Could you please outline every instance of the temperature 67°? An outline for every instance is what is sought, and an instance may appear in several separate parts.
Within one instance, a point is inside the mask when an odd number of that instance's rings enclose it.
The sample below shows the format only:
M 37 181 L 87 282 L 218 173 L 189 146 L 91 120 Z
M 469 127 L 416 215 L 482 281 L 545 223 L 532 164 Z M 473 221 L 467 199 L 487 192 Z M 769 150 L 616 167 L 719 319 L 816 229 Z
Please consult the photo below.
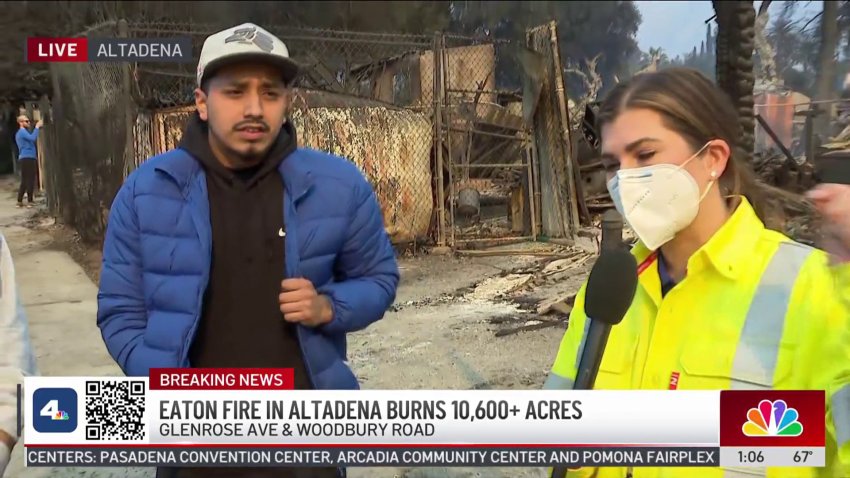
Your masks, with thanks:
M 812 451 L 796 451 L 793 458 L 794 462 L 799 463 L 805 463 L 807 460 L 813 453 Z

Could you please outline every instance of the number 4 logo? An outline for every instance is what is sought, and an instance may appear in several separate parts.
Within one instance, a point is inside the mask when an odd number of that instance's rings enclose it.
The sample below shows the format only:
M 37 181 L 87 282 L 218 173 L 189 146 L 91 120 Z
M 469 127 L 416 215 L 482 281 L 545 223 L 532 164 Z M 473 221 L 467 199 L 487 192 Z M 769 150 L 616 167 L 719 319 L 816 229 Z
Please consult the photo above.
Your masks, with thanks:
M 59 410 L 58 405 L 58 400 L 50 400 L 42 409 L 40 415 L 42 416 L 51 417 L 51 418 L 58 414 Z
M 77 429 L 77 395 L 75 390 L 70 388 L 42 388 L 35 390 L 33 397 L 33 428 L 40 433 L 70 433 Z
M 59 409 L 59 400 L 54 399 L 49 401 L 41 410 L 40 416 L 45 417 L 49 417 L 53 420 L 69 420 L 69 416 L 67 412 Z

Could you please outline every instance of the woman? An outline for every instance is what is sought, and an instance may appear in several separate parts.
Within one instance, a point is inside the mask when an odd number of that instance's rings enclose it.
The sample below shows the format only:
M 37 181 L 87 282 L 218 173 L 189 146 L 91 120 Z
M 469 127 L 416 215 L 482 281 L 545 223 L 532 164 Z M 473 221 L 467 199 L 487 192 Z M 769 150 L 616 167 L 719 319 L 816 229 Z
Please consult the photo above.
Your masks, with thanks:
M 596 389 L 814 389 L 827 391 L 827 469 L 757 469 L 585 468 L 568 476 L 684 478 L 693 477 L 850 477 L 850 466 L 839 463 L 837 449 L 840 444 L 841 459 L 850 464 L 850 264 L 839 264 L 839 258 L 795 242 L 764 225 L 778 218 L 765 201 L 782 193 L 757 184 L 746 169 L 747 158 L 737 149 L 738 123 L 735 110 L 727 97 L 699 72 L 687 69 L 672 69 L 638 76 L 611 93 L 597 115 L 601 130 L 603 161 L 609 173 L 609 189 L 616 205 L 640 240 L 632 251 L 640 267 L 639 287 L 625 319 L 612 330 L 595 384 Z M 545 388 L 571 388 L 587 320 L 584 314 L 584 291 L 582 287 Z M 826 209 L 835 209 L 837 193 L 827 187 L 811 196 Z M 849 245 L 850 233 L 834 230 Z

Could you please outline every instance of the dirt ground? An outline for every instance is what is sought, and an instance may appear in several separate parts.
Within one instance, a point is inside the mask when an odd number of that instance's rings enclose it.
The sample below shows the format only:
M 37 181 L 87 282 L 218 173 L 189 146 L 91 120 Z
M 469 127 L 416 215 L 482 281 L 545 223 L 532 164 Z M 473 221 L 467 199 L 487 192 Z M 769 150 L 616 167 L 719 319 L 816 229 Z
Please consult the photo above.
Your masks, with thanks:
M 566 325 L 565 316 L 550 313 L 544 320 L 553 326 L 534 331 L 521 331 L 499 338 L 495 334 L 542 322 L 535 309 L 546 299 L 576 291 L 586 277 L 590 263 L 588 254 L 580 254 L 573 273 L 558 282 L 548 281 L 536 286 L 531 283 L 545 266 L 558 258 L 522 255 L 473 258 L 429 255 L 425 252 L 398 259 L 402 277 L 395 303 L 382 321 L 349 337 L 349 360 L 365 389 L 403 389 L 534 389 L 542 385 Z M 74 230 L 56 224 L 43 212 L 34 216 L 28 225 L 34 229 L 47 229 L 52 239 L 49 247 L 65 251 L 79 264 L 94 283 L 98 284 L 102 257 L 100 247 L 82 244 Z M 528 250 L 532 252 L 579 254 L 570 248 L 523 243 L 503 248 Z M 528 355 L 527 350 L 540 350 L 541 356 Z
M 487 257 L 440 256 L 423 253 L 399 259 L 402 277 L 395 303 L 384 319 L 365 330 L 349 336 L 349 360 L 364 389 L 537 389 L 542 386 L 566 327 L 566 315 L 558 312 L 540 315 L 536 309 L 548 299 L 576 292 L 588 273 L 593 261 L 593 255 L 581 249 L 538 243 L 502 247 L 532 255 L 503 255 Z M 42 206 L 35 210 L 15 210 L 13 219 L 3 219 L 20 225 L 11 241 L 15 254 L 23 250 L 36 255 L 60 251 L 69 254 L 84 272 L 77 280 L 97 284 L 101 258 L 99 248 L 82 244 L 73 230 L 56 224 Z M 481 476 L 494 477 L 543 477 L 540 469 L 425 468 L 421 469 L 366 468 L 350 470 L 349 476 L 355 478 L 376 477 L 452 478 Z M 81 469 L 55 470 L 46 476 L 98 477 L 154 476 L 150 469 Z M 13 185 L 8 178 L 0 181 L 0 197 L 7 202 Z M 33 342 L 37 348 L 45 346 L 40 328 L 36 322 L 32 327 Z M 62 352 L 54 349 L 68 343 L 51 341 L 50 347 L 60 357 Z M 96 328 L 94 317 L 87 317 L 86 327 Z M 96 300 L 96 287 L 89 287 L 86 293 Z M 39 321 L 38 314 L 29 316 L 31 322 Z M 102 343 L 92 343 L 91 348 L 102 348 Z M 96 333 L 86 339 L 97 342 Z M 39 357 L 40 365 L 48 357 Z

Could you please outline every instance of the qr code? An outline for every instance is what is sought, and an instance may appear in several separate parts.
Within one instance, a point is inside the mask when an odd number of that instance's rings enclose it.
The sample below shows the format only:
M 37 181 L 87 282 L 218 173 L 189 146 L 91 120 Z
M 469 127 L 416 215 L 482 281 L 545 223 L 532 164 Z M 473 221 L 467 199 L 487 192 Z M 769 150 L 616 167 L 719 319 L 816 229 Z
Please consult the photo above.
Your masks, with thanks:
M 146 436 L 146 429 L 143 419 L 145 408 L 145 381 L 132 381 L 104 380 L 102 381 L 86 381 L 85 414 L 87 423 L 85 432 L 86 440 L 102 441 L 109 440 L 144 440 Z

